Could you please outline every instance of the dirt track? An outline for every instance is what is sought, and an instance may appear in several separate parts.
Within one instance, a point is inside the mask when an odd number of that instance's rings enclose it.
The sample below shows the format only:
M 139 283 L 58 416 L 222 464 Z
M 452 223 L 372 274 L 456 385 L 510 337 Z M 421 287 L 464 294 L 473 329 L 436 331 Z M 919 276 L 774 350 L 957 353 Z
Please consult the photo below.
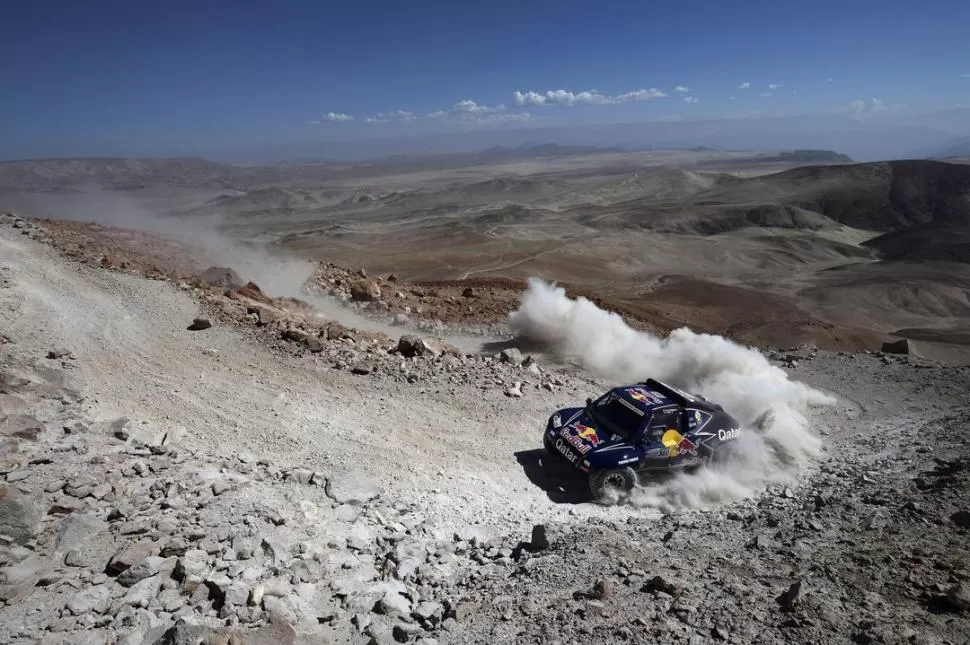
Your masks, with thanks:
M 191 445 L 223 455 L 242 450 L 271 455 L 310 468 L 361 467 L 379 479 L 401 499 L 416 501 L 441 520 L 443 532 L 480 520 L 528 530 L 532 522 L 561 512 L 528 481 L 514 454 L 535 448 L 545 415 L 556 406 L 582 400 L 591 392 L 574 379 L 557 396 L 547 392 L 513 401 L 504 396 L 501 382 L 485 390 L 469 385 L 435 389 L 355 376 L 306 359 L 294 359 L 270 350 L 230 329 L 217 327 L 197 333 L 185 328 L 200 311 L 199 302 L 170 283 L 76 265 L 45 246 L 16 235 L 5 234 L 0 240 L 2 254 L 23 305 L 9 330 L 17 351 L 29 356 L 64 345 L 77 356 L 77 378 L 96 405 L 91 416 L 108 420 L 122 415 L 143 420 L 162 431 L 184 428 Z M 610 511 L 593 507 L 588 512 L 598 516 Z

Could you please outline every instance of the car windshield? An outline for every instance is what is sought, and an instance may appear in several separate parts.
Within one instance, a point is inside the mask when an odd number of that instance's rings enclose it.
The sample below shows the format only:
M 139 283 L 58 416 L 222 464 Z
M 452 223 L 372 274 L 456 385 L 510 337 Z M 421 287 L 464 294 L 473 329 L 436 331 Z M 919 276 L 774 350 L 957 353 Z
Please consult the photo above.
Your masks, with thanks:
M 621 436 L 630 440 L 643 421 L 643 415 L 630 403 L 611 392 L 593 403 L 590 409 L 590 413 L 594 420 L 607 431 L 613 434 Z

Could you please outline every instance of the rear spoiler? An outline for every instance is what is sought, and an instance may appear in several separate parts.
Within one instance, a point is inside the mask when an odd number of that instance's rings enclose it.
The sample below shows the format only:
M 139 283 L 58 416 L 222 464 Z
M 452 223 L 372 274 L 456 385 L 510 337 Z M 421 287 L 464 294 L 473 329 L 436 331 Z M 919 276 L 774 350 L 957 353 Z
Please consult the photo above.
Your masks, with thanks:
M 697 399 L 686 393 L 653 378 L 649 378 L 643 383 L 653 390 L 659 392 L 669 399 L 681 406 L 686 407 L 695 404 Z

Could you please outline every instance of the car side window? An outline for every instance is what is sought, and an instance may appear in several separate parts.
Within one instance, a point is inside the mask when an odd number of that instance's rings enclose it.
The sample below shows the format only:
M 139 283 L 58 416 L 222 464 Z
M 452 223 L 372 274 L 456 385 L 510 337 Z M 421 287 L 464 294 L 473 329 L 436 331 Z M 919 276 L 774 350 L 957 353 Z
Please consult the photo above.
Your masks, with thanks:
M 655 410 L 652 417 L 646 436 L 649 441 L 659 441 L 665 432 L 672 428 L 680 431 L 679 408 L 674 407 Z

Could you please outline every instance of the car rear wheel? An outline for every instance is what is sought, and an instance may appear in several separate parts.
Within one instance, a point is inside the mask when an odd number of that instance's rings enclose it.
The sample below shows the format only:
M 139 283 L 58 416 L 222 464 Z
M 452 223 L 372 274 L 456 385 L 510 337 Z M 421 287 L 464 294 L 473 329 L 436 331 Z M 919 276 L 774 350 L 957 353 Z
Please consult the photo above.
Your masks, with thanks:
M 590 474 L 589 479 L 590 490 L 595 499 L 614 499 L 632 490 L 637 483 L 637 477 L 635 471 L 631 468 L 623 468 L 619 469 L 599 470 Z

